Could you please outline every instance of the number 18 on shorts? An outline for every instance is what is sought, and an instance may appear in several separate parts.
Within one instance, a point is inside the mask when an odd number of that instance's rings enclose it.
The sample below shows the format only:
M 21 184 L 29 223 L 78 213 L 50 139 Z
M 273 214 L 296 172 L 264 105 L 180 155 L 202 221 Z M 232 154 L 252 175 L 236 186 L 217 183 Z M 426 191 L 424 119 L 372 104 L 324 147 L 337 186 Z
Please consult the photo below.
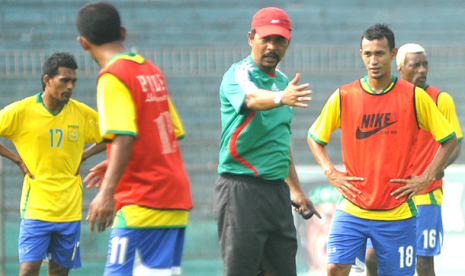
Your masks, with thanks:
M 328 253 L 328 263 L 343 264 L 354 264 L 357 257 L 363 261 L 367 244 L 367 239 L 370 238 L 378 260 L 379 275 L 396 276 L 411 276 L 415 274 L 416 249 L 416 217 L 402 220 L 390 221 L 372 220 L 359 218 L 339 210 L 337 210 L 331 226 L 330 234 L 327 247 Z

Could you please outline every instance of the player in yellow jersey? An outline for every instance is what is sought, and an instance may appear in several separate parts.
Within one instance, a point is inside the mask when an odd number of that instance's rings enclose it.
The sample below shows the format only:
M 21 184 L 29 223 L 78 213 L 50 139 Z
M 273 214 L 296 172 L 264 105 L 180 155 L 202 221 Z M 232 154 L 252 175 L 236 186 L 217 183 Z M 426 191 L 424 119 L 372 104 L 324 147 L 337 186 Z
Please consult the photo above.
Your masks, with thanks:
M 424 190 L 418 193 L 415 198 L 418 211 L 417 222 L 417 260 L 416 269 L 418 276 L 434 276 L 434 256 L 438 255 L 441 251 L 444 231 L 443 230 L 441 209 L 442 203 L 442 179 L 444 175 L 444 168 L 436 176 L 432 183 Z M 397 64 L 397 68 L 401 75 L 402 79 L 406 80 L 425 90 L 430 96 L 436 104 L 441 113 L 455 130 L 458 140 L 458 144 L 444 166 L 445 169 L 456 160 L 460 154 L 461 144 L 463 137 L 455 109 L 455 105 L 451 96 L 447 93 L 433 87 L 426 83 L 428 71 L 428 60 L 424 48 L 417 44 L 409 43 L 400 47 L 396 58 Z M 421 173 L 425 168 L 426 164 L 432 160 L 437 150 L 437 145 L 434 141 L 434 138 L 428 132 L 423 131 L 419 136 L 414 165 L 417 169 L 416 173 Z M 376 255 L 372 245 L 369 240 L 367 247 L 366 260 L 367 276 L 378 276 L 377 270 L 378 268 Z
M 21 200 L 21 225 L 19 239 L 20 276 L 38 276 L 42 260 L 47 257 L 50 259 L 48 272 L 50 276 L 67 276 L 70 269 L 81 267 L 79 242 L 82 214 L 82 182 L 78 172 L 81 162 L 105 149 L 105 144 L 99 144 L 102 140 L 99 133 L 97 112 L 86 105 L 71 99 L 77 78 L 76 73 L 77 65 L 72 55 L 65 53 L 55 53 L 44 63 L 42 70 L 42 83 L 44 91 L 9 105 L 0 111 L 0 136 L 10 139 L 14 144 L 19 154 L 17 155 L 0 144 L 0 154 L 16 163 L 25 175 Z M 88 148 L 84 151 L 85 143 L 97 143 Z

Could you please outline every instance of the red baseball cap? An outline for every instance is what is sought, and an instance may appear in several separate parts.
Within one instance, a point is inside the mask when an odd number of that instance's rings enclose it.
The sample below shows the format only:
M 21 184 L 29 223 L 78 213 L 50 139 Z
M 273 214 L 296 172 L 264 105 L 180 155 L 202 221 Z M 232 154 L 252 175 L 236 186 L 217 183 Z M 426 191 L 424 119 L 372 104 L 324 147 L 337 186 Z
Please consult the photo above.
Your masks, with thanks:
M 274 7 L 268 7 L 260 10 L 253 16 L 253 20 L 251 26 L 251 30 L 255 30 L 259 36 L 264 37 L 272 35 L 279 35 L 284 37 L 289 41 L 291 37 L 290 33 L 292 29 L 289 17 L 284 11 L 278 8 Z

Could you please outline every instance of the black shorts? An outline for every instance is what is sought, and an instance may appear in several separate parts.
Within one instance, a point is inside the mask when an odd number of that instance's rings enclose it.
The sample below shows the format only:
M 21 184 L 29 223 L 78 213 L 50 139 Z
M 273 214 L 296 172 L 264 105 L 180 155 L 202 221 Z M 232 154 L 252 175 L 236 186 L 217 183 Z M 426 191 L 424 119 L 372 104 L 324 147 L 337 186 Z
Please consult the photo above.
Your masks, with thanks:
M 228 174 L 223 174 L 217 179 L 214 196 L 214 208 L 215 216 L 218 226 L 218 233 L 224 266 L 224 276 L 255 276 L 262 268 L 275 276 L 296 276 L 296 264 L 295 259 L 297 248 L 296 232 L 293 220 L 289 187 L 283 180 L 269 181 L 254 177 Z

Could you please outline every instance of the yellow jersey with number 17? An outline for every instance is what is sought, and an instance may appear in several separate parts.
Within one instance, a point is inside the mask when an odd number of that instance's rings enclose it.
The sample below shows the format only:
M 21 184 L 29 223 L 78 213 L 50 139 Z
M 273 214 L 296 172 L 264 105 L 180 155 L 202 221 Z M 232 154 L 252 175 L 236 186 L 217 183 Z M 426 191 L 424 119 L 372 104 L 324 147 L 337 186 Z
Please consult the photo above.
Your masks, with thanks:
M 35 179 L 25 175 L 21 199 L 21 218 L 34 219 L 52 222 L 65 222 L 82 220 L 82 181 L 80 175 L 75 175 L 80 165 L 82 154 L 86 143 L 98 143 L 102 141 L 99 131 L 98 122 L 98 115 L 96 111 L 82 103 L 72 100 L 65 104 L 62 110 L 55 114 L 46 108 L 41 98 L 42 92 L 9 105 L 0 111 L 0 136 L 10 139 L 14 144 L 18 152 Z

